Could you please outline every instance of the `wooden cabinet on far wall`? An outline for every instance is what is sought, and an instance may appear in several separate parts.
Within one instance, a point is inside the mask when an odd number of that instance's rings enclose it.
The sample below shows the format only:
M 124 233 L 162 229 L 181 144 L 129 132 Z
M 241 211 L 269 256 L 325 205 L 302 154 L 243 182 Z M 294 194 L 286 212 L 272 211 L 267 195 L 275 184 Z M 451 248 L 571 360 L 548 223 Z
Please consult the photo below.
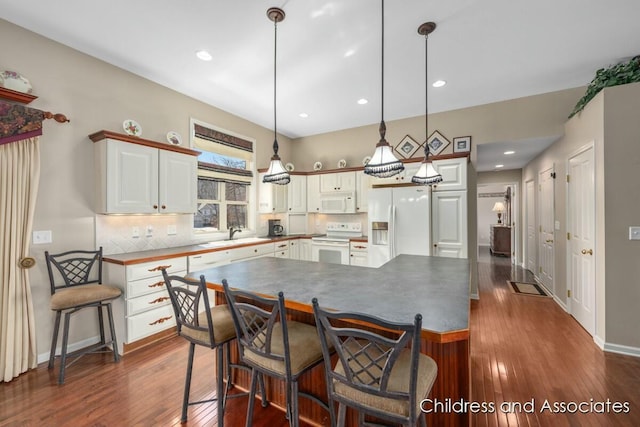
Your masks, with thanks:
M 509 257 L 511 253 L 511 227 L 499 225 L 491 225 L 490 234 L 490 248 L 491 254 L 496 255 L 500 255 Z

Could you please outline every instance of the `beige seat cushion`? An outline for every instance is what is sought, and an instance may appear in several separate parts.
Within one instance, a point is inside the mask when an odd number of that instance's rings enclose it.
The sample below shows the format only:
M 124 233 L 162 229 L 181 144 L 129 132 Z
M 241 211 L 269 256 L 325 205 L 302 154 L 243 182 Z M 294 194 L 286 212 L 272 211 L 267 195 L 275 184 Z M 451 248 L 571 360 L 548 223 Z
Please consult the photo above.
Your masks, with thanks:
M 336 394 L 348 400 L 374 409 L 392 414 L 409 416 L 409 401 L 382 397 L 363 392 L 338 381 L 334 380 L 334 389 Z M 417 412 L 420 413 L 420 401 L 427 397 L 435 381 L 437 374 L 437 366 L 434 360 L 425 354 L 419 354 L 419 362 L 416 392 L 417 396 L 416 400 Z M 411 353 L 409 349 L 405 349 L 399 356 L 390 374 L 387 391 L 409 392 L 409 378 Z M 338 362 L 333 372 L 345 375 L 342 363 Z M 357 362 L 353 361 L 355 365 L 358 370 Z
M 291 369 L 292 375 L 297 375 L 306 368 L 316 363 L 323 357 L 320 340 L 315 326 L 293 321 L 287 321 L 291 359 Z M 286 374 L 284 361 L 278 361 L 256 354 L 249 350 L 245 350 L 245 357 L 248 361 L 281 375 Z M 277 322 L 273 327 L 271 349 L 273 354 L 280 355 L 284 355 L 284 344 L 282 334 L 282 326 Z
M 229 340 L 235 337 L 236 334 L 231 313 L 227 305 L 218 305 L 220 306 L 215 306 L 210 309 L 213 324 L 214 338 L 217 343 L 221 343 Z M 208 331 L 195 330 L 183 325 L 181 329 L 181 335 L 191 338 L 204 343 L 211 345 Z M 206 327 L 208 322 L 206 314 L 206 310 L 198 314 L 199 326 Z
M 51 296 L 50 307 L 53 310 L 62 310 L 92 303 L 114 299 L 120 296 L 122 292 L 120 288 L 108 285 L 89 284 L 85 285 L 74 286 L 58 290 Z

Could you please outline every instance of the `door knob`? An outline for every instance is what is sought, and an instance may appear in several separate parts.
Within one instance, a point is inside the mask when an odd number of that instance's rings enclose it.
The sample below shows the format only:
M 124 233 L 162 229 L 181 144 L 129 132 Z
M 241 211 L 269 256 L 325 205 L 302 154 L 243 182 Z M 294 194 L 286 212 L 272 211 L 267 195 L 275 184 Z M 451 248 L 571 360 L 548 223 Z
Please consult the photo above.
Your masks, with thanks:
M 553 243 L 553 239 L 549 239 L 544 242 L 548 243 Z
M 593 250 L 591 249 L 588 250 L 584 249 L 580 252 L 583 254 L 586 254 L 593 255 Z

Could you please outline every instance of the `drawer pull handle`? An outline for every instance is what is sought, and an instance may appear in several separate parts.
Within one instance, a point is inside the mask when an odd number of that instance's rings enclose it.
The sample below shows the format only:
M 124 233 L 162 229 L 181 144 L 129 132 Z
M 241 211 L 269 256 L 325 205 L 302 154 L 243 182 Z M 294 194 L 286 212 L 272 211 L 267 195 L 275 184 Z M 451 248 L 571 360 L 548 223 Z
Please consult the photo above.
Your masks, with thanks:
M 169 297 L 160 297 L 154 300 L 149 302 L 148 304 L 154 304 L 161 303 L 167 300 L 169 300 Z
M 159 271 L 163 269 L 168 269 L 172 267 L 172 265 L 160 265 L 148 270 L 150 272 Z
M 288 246 L 285 244 L 280 245 L 278 247 L 280 248 L 284 248 Z
M 355 246 L 354 247 L 354 248 L 359 249 L 366 249 L 366 246 L 361 246 L 357 245 Z
M 151 323 L 149 323 L 149 326 L 152 326 L 157 324 L 161 324 L 168 320 L 169 320 L 173 317 L 171 316 L 167 316 L 169 317 L 163 317 Z
M 164 286 L 164 281 L 161 281 L 148 285 L 149 288 L 161 287 Z

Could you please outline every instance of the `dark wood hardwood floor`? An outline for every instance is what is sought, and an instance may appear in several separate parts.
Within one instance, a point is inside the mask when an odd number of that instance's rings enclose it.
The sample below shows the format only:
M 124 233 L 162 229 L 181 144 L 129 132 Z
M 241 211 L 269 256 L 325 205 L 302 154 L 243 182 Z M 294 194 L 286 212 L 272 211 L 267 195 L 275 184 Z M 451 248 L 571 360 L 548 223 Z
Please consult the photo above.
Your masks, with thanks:
M 512 268 L 508 258 L 493 257 L 482 252 L 479 261 L 480 300 L 471 302 L 471 369 L 473 402 L 494 404 L 495 412 L 473 414 L 472 425 L 479 426 L 640 426 L 640 359 L 602 352 L 584 330 L 550 298 L 517 295 L 509 291 L 506 281 L 512 278 L 523 281 L 532 279 L 530 273 L 518 268 Z M 57 371 L 47 371 L 46 363 L 8 383 L 0 383 L 0 426 L 180 426 L 180 412 L 188 344 L 177 336 L 164 342 L 129 354 L 116 364 L 110 355 L 87 355 L 67 370 L 66 384 L 59 387 L 56 382 Z M 205 399 L 214 395 L 215 352 L 199 347 L 196 351 L 192 396 L 198 399 Z M 585 409 L 600 408 L 607 402 L 629 403 L 629 413 L 607 413 L 552 413 L 553 405 L 586 402 Z M 189 426 L 214 426 L 218 420 L 214 403 L 189 408 Z M 256 426 L 288 426 L 283 412 L 273 407 L 264 409 L 256 403 L 254 418 Z M 230 399 L 225 416 L 226 426 L 243 426 L 245 417 L 246 397 Z M 503 402 L 525 406 L 510 412 L 504 411 Z M 542 411 L 547 401 L 551 409 Z M 532 401 L 534 411 L 528 413 Z

